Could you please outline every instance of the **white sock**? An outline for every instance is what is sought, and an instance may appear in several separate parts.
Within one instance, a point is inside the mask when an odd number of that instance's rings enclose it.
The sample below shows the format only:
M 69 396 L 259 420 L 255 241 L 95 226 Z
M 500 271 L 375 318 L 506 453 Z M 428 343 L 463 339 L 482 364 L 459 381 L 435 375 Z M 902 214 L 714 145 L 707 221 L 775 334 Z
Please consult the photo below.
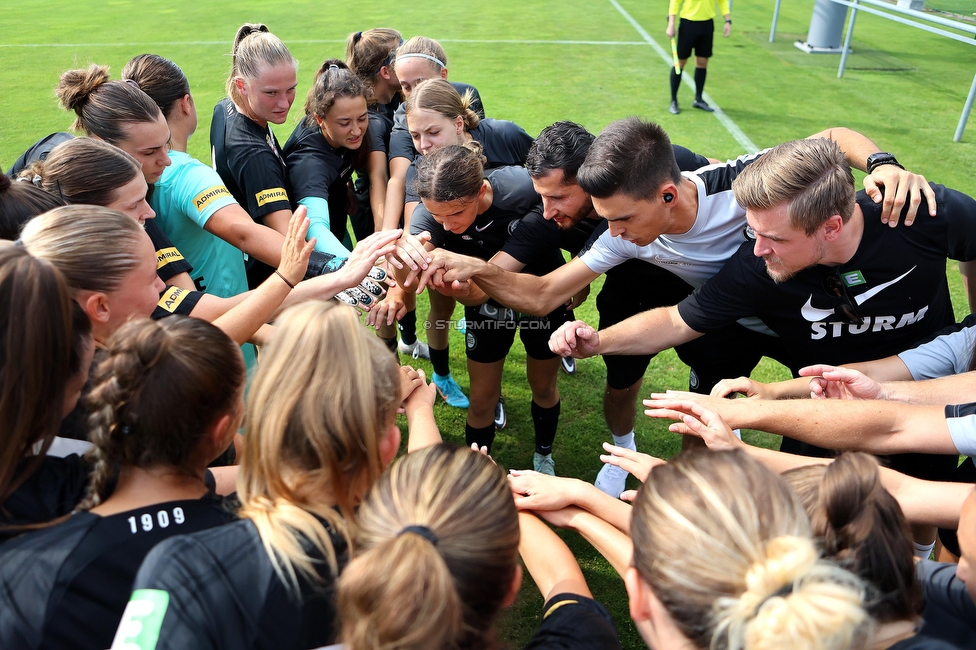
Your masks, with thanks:
M 914 551 L 914 556 L 921 560 L 928 560 L 935 547 L 935 541 L 928 544 L 922 544 L 913 541 Z
M 614 442 L 616 446 L 633 450 L 636 450 L 635 437 L 634 430 L 632 430 L 627 434 L 620 436 L 612 435 Z

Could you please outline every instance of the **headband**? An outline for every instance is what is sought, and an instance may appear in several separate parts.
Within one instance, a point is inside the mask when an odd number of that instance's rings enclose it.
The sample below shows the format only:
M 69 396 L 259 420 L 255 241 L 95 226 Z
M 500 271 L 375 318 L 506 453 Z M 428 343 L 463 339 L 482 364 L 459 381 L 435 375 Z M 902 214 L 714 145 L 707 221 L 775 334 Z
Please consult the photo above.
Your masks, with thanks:
M 445 63 L 444 63 L 435 57 L 427 54 L 419 53 L 405 53 L 397 56 L 397 60 L 415 57 L 424 58 L 433 62 L 440 66 L 442 68 L 446 67 Z
M 429 527 L 420 525 L 412 525 L 404 528 L 397 534 L 397 537 L 407 533 L 413 533 L 422 537 L 427 540 L 436 547 L 438 542 L 438 538 L 435 534 Z

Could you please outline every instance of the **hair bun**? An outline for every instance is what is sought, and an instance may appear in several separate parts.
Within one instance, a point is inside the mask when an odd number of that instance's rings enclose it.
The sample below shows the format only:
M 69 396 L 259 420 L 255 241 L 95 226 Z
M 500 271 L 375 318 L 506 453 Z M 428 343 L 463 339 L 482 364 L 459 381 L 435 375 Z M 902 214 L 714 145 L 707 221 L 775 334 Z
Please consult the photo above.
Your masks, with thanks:
M 750 567 L 745 577 L 746 590 L 740 598 L 740 615 L 747 619 L 755 616 L 763 606 L 774 598 L 788 596 L 792 591 L 792 586 L 797 579 L 806 574 L 815 566 L 818 560 L 818 552 L 810 539 L 792 536 L 781 536 L 771 539 L 766 548 L 766 557 Z
M 68 70 L 61 75 L 56 92 L 63 108 L 79 112 L 96 88 L 110 80 L 109 67 L 92 64 L 86 69 L 80 69 Z

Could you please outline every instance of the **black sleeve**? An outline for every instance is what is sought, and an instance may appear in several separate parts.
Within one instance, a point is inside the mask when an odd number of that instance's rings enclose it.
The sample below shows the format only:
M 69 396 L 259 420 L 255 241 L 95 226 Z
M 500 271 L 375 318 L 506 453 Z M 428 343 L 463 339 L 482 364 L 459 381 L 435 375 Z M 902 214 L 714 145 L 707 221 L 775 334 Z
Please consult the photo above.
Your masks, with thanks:
M 427 209 L 421 203 L 414 211 L 411 217 L 410 229 L 410 233 L 414 235 L 418 235 L 422 232 L 426 231 L 430 233 L 431 237 L 430 243 L 439 248 L 443 246 L 445 241 L 444 233 L 444 229 L 441 225 L 437 223 Z
M 976 200 L 961 192 L 943 187 L 944 203 L 938 206 L 940 210 L 945 210 L 949 224 L 948 231 L 947 254 L 949 258 L 959 261 L 968 261 L 976 259 Z M 927 218 L 924 202 L 919 207 L 917 220 Z M 933 190 L 941 187 L 933 184 Z
M 545 605 L 541 623 L 529 643 L 525 646 L 526 650 L 534 649 L 587 650 L 597 648 L 604 650 L 609 650 L 622 647 L 611 617 L 603 605 L 592 599 L 574 594 L 564 593 L 553 597 Z
M 371 110 L 368 115 L 369 122 L 368 131 L 368 143 L 370 152 L 375 152 L 380 151 L 384 153 L 388 153 L 390 136 L 392 126 L 384 116 L 376 112 Z
M 411 163 L 406 172 L 405 179 L 405 194 L 404 203 L 420 202 L 420 198 L 416 188 L 417 176 L 417 172 L 416 165 L 417 159 L 414 159 Z
M 160 298 L 151 316 L 154 321 L 174 314 L 178 314 L 188 316 L 200 300 L 204 294 L 198 291 L 193 291 L 174 286 L 167 286 Z
M 765 293 L 761 278 L 755 272 L 755 262 L 758 258 L 753 255 L 754 242 L 744 242 L 740 248 L 726 263 L 719 272 L 698 288 L 687 298 L 677 305 L 679 315 L 690 328 L 698 332 L 707 332 L 729 325 L 742 318 L 760 315 L 757 303 Z
M 301 136 L 294 141 L 291 138 L 285 148 L 285 158 L 292 190 L 292 203 L 297 207 L 299 200 L 312 197 L 328 200 L 330 188 L 339 177 L 342 161 L 328 146 L 320 132 L 308 133 L 299 125 L 295 132 Z
M 404 107 L 402 104 L 397 110 L 394 117 L 394 124 L 391 131 L 389 147 L 389 159 L 400 157 L 405 158 L 412 161 L 419 155 L 413 145 L 412 139 L 407 128 Z
M 184 272 L 191 273 L 192 267 L 173 244 L 160 227 L 154 220 L 146 220 L 145 229 L 151 240 L 157 255 L 157 275 L 165 282 L 176 275 Z
M 708 159 L 686 148 L 679 145 L 673 145 L 673 150 L 675 159 L 681 171 L 693 171 L 710 164 Z
M 528 264 L 540 255 L 552 250 L 560 248 L 561 232 L 559 228 L 554 222 L 545 220 L 538 212 L 534 211 L 519 221 L 513 232 L 507 239 L 501 250 L 523 264 Z
M 269 145 L 246 147 L 231 147 L 227 152 L 227 163 L 245 197 L 247 210 L 251 217 L 260 223 L 265 215 L 281 210 L 291 210 L 288 192 L 288 180 L 281 164 Z

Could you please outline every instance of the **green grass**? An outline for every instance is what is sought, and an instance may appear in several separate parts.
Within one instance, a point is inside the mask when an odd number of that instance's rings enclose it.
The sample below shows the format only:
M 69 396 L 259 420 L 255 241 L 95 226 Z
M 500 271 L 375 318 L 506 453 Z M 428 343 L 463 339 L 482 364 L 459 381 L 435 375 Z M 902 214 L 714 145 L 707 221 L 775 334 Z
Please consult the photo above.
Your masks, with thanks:
M 138 53 L 153 52 L 175 60 L 186 72 L 201 117 L 197 136 L 190 141 L 190 154 L 209 161 L 208 131 L 212 106 L 223 96 L 231 38 L 242 21 L 264 21 L 287 43 L 299 62 L 299 98 L 304 96 L 316 66 L 325 58 L 343 55 L 347 33 L 375 26 L 394 26 L 408 36 L 420 33 L 442 40 L 448 52 L 451 78 L 478 86 L 490 116 L 514 120 L 533 134 L 556 119 L 573 119 L 596 131 L 615 119 L 635 113 L 660 122 L 676 142 L 708 156 L 724 158 L 742 154 L 742 149 L 713 116 L 690 109 L 691 91 L 683 86 L 680 98 L 688 110 L 677 116 L 668 115 L 668 68 L 608 1 L 596 0 L 518 2 L 501 0 L 473 7 L 468 3 L 335 3 L 291 2 L 281 6 L 262 2 L 206 3 L 174 0 L 165 6 L 128 1 L 59 3 L 43 1 L 4 6 L 0 47 L 0 78 L 5 92 L 0 95 L 0 164 L 5 170 L 29 144 L 52 131 L 68 129 L 73 117 L 58 108 L 52 91 L 62 70 L 95 62 L 110 65 L 116 77 L 127 60 Z M 814 2 L 783 3 L 776 42 L 767 43 L 773 1 L 735 3 L 733 36 L 717 39 L 706 90 L 757 146 L 765 147 L 840 124 L 866 133 L 910 168 L 936 181 L 974 195 L 972 171 L 976 165 L 976 123 L 958 144 L 951 141 L 976 65 L 976 48 L 863 14 L 858 19 L 846 76 L 836 79 L 837 57 L 801 54 L 791 43 L 805 37 Z M 592 481 L 598 469 L 599 443 L 608 437 L 602 414 L 604 367 L 601 359 L 580 360 L 576 376 L 559 376 L 563 415 L 555 449 L 558 473 Z M 533 441 L 522 346 L 516 342 L 506 366 L 503 384 L 510 424 L 498 437 L 493 452 L 502 467 L 526 467 L 531 461 Z M 567 535 L 596 597 L 610 608 L 626 648 L 643 646 L 629 619 L 622 582 L 592 549 L 573 535 Z M 528 582 L 515 606 L 506 616 L 504 636 L 514 648 L 526 640 L 538 623 L 542 600 Z M 670 350 L 654 358 L 645 377 L 645 392 L 687 386 L 687 370 Z M 665 48 L 665 0 L 620 0 L 623 7 Z M 660 423 L 639 417 L 636 432 L 642 450 L 667 458 L 675 453 L 681 443 Z M 435 412 L 446 439 L 463 441 L 464 412 L 438 404 Z M 451 334 L 453 372 L 463 387 L 468 387 L 461 336 Z M 621 41 L 626 45 L 460 42 L 481 40 L 538 40 Z M 786 377 L 783 368 L 765 361 L 753 376 L 766 380 Z M 595 285 L 589 301 L 576 314 L 596 323 Z M 957 274 L 950 272 L 958 315 L 966 313 Z M 939 7 L 972 14 L 972 2 L 941 1 Z M 299 117 L 300 98 L 289 124 L 275 130 L 283 142 Z M 748 434 L 754 443 L 775 445 L 776 436 Z M 419 313 L 426 313 L 426 296 L 421 296 Z

